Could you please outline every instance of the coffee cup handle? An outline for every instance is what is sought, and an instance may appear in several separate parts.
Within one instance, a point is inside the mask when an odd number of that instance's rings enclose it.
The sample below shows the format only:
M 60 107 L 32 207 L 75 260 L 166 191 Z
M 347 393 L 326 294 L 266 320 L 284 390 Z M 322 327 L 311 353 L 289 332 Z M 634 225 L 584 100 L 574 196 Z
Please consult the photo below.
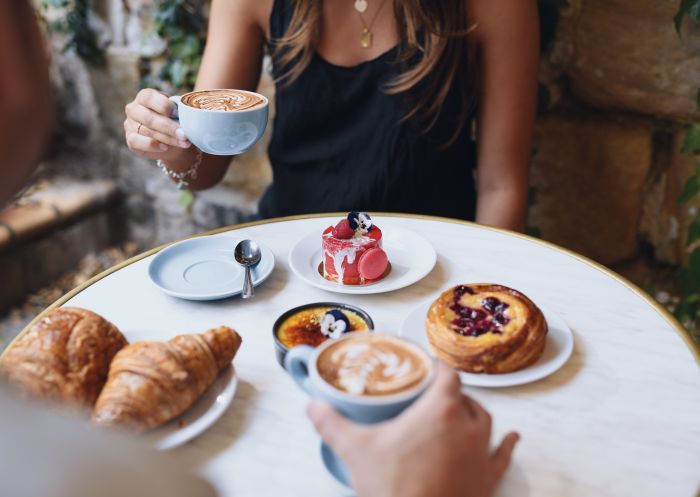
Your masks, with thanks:
M 315 350 L 313 347 L 302 345 L 293 348 L 288 351 L 285 358 L 285 368 L 299 387 L 303 389 L 308 395 L 315 396 L 315 392 L 311 384 L 309 376 L 309 365 L 311 357 Z
M 180 102 L 180 96 L 170 96 L 169 98 L 175 105 L 174 110 L 171 116 L 171 118 L 177 121 L 179 121 L 179 115 L 178 111 Z

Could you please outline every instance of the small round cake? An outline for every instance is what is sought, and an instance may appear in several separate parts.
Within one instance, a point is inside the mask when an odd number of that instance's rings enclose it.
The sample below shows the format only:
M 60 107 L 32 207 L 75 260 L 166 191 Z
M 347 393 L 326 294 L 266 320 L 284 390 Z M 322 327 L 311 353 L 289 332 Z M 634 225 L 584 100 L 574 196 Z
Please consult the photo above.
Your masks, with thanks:
M 527 297 L 516 290 L 498 284 L 471 284 L 455 286 L 444 292 L 430 307 L 426 320 L 426 328 L 428 341 L 435 354 L 455 369 L 473 373 L 507 373 L 519 370 L 531 365 L 539 359 L 544 349 L 548 327 L 541 310 Z
M 347 218 L 341 220 L 334 226 L 330 226 L 323 231 L 322 238 L 323 260 L 323 275 L 326 279 L 344 285 L 360 285 L 369 284 L 379 280 L 385 276 L 389 265 L 388 258 L 382 247 L 382 233 L 378 226 L 373 224 L 368 214 L 354 211 L 348 214 Z

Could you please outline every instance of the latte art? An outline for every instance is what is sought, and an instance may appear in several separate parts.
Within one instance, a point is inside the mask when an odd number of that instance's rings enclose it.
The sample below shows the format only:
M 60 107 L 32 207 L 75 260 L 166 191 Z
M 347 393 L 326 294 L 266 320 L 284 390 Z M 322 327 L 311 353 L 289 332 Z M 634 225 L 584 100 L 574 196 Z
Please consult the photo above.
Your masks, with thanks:
M 263 103 L 263 99 L 254 93 L 237 90 L 207 90 L 188 93 L 181 98 L 182 103 L 191 107 L 208 110 L 233 111 L 239 111 L 253 108 Z
M 363 335 L 338 341 L 322 352 L 317 361 L 317 368 L 320 376 L 327 382 L 336 388 L 345 392 L 358 395 L 387 395 L 403 392 L 421 384 L 428 375 L 430 368 L 429 359 L 414 345 L 393 337 L 382 335 Z

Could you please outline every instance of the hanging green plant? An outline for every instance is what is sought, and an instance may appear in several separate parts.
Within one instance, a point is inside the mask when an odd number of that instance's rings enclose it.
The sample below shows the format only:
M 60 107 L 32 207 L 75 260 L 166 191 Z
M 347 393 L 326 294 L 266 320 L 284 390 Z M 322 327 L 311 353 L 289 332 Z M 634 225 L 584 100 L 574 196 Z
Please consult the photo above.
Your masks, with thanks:
M 146 67 L 146 73 L 142 81 L 142 87 L 153 87 L 170 92 L 191 90 L 194 85 L 204 48 L 206 37 L 206 14 L 205 9 L 207 2 L 200 0 L 159 0 L 156 4 L 152 14 L 155 24 L 155 31 L 158 36 L 167 42 L 167 47 L 164 55 L 165 63 L 160 67 L 147 62 Z
M 700 248 L 698 244 L 700 240 L 700 212 L 696 212 L 689 226 L 685 244 L 690 253 L 687 263 L 679 269 L 678 278 L 678 285 L 681 293 L 680 300 L 674 311 L 675 316 L 680 320 L 683 325 L 696 334 L 700 325 Z M 681 0 L 678 13 L 674 18 L 674 23 L 676 30 L 680 36 L 682 23 L 686 17 L 696 24 L 700 23 L 700 0 Z M 684 138 L 680 151 L 685 154 L 695 156 L 700 155 L 700 122 L 695 122 L 690 124 Z M 678 199 L 678 203 L 687 203 L 692 200 L 700 198 L 700 161 L 693 176 L 688 178 Z M 696 97 L 696 108 L 700 113 L 700 89 Z M 700 335 L 695 338 L 700 340 Z
M 41 14 L 50 33 L 59 33 L 66 36 L 66 41 L 63 47 L 63 51 L 73 51 L 89 64 L 95 66 L 100 66 L 104 64 L 104 54 L 89 23 L 91 12 L 90 0 L 41 0 L 40 9 Z

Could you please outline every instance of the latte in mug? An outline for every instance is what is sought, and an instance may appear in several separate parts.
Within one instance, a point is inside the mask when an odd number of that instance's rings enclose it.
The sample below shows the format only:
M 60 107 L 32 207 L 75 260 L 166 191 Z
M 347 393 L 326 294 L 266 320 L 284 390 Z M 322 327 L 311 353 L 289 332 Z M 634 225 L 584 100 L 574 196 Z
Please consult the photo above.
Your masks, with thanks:
M 181 97 L 182 103 L 191 107 L 199 109 L 225 111 L 240 111 L 255 108 L 264 104 L 264 99 L 259 95 L 248 91 L 231 89 L 216 89 L 212 90 L 195 91 L 186 94 Z
M 318 374 L 326 382 L 337 389 L 350 394 L 370 396 L 392 395 L 411 390 L 424 382 L 431 370 L 431 362 L 424 352 L 412 343 L 387 335 L 359 336 L 336 342 L 323 350 L 316 362 Z

